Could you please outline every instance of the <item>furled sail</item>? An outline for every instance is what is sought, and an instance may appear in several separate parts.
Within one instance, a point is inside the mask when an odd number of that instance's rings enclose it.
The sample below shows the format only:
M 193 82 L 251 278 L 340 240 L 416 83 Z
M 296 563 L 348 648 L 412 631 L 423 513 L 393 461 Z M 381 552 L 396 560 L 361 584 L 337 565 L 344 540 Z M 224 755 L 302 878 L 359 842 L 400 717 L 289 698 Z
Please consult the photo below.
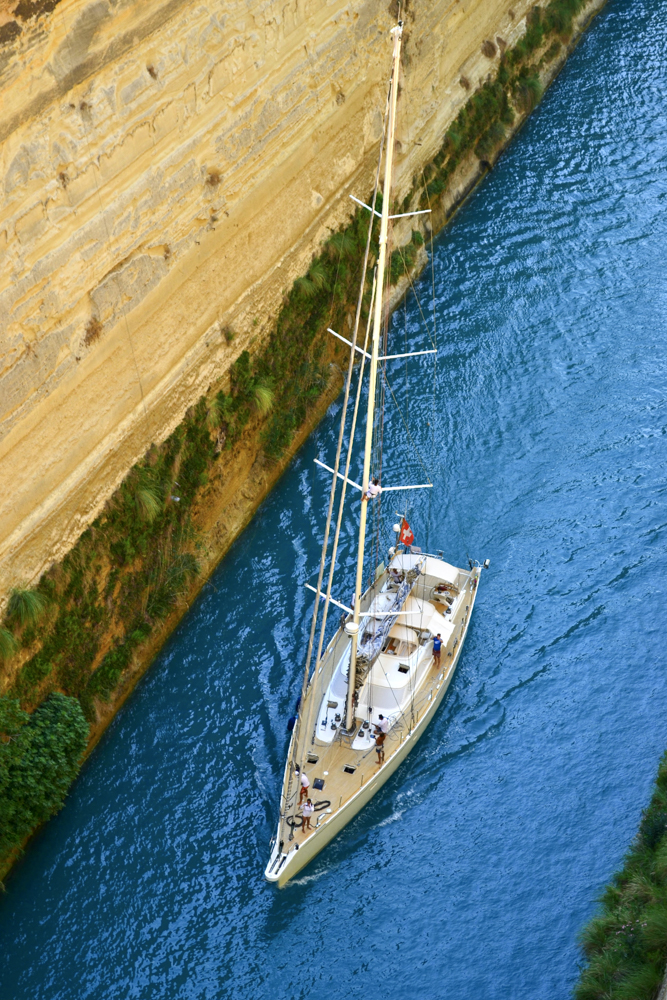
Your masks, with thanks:
M 403 607 L 421 572 L 423 559 L 416 566 L 407 572 L 391 604 L 383 616 L 375 630 L 359 645 L 357 653 L 357 666 L 362 669 L 357 679 L 357 687 L 370 666 L 382 649 L 391 629 L 402 612 Z

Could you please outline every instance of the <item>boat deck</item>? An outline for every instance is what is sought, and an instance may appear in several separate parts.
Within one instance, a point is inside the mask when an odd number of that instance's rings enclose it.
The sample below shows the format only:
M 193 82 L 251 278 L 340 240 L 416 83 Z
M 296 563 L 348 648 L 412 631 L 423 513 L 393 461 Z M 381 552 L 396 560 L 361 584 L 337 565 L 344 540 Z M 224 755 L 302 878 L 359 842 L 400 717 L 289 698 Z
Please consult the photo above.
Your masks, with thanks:
M 317 761 L 309 762 L 305 769 L 310 781 L 308 795 L 303 797 L 303 803 L 309 796 L 313 803 L 328 802 L 327 806 L 315 812 L 311 819 L 311 829 L 303 830 L 299 825 L 284 830 L 285 850 L 294 846 L 294 840 L 300 847 L 315 833 L 316 829 L 332 817 L 375 775 L 385 768 L 392 770 L 392 760 L 412 733 L 413 729 L 443 687 L 447 687 L 453 675 L 457 660 L 456 654 L 463 639 L 474 599 L 474 589 L 471 581 L 462 593 L 468 593 L 469 600 L 460 600 L 459 609 L 453 617 L 454 628 L 447 645 L 443 644 L 439 668 L 433 658 L 408 710 L 402 714 L 389 731 L 384 743 L 385 761 L 379 766 L 374 737 L 369 736 L 368 749 L 352 750 L 347 738 L 338 734 L 332 743 L 326 745 L 316 742 L 312 749 L 312 756 L 317 756 Z M 288 803 L 288 814 L 294 814 L 294 800 L 299 800 L 300 784 L 292 794 Z M 318 779 L 325 781 L 322 789 L 317 789 L 314 782 Z M 302 811 L 297 807 L 297 824 Z

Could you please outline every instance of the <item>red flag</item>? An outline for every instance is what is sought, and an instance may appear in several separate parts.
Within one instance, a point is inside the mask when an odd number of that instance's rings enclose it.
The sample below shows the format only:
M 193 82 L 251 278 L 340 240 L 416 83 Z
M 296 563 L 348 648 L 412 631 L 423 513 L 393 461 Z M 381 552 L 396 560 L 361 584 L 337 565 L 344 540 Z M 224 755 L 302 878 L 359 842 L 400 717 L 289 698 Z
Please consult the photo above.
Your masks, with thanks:
M 406 546 L 410 546 L 414 541 L 414 535 L 407 521 L 402 517 L 401 524 L 401 529 L 399 535 L 399 541 Z

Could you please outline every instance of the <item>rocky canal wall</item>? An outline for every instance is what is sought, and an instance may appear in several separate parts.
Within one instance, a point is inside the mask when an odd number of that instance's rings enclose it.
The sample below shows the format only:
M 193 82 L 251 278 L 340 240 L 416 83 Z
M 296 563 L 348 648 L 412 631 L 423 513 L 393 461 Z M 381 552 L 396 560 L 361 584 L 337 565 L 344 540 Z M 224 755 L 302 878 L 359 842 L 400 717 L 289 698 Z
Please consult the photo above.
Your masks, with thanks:
M 396 10 L 374 0 L 205 0 L 4 0 L 0 5 L 0 174 L 2 178 L 0 304 L 0 476 L 7 487 L 0 496 L 0 602 L 11 586 L 32 584 L 53 561 L 62 558 L 151 443 L 164 441 L 191 406 L 252 342 L 255 351 L 269 335 L 285 291 L 306 268 L 326 235 L 351 215 L 350 193 L 368 195 L 377 151 L 390 51 L 388 33 Z M 496 72 L 502 50 L 524 34 L 528 0 L 414 0 L 407 6 L 403 108 L 397 151 L 397 190 L 400 196 L 441 145 L 444 132 L 479 82 Z

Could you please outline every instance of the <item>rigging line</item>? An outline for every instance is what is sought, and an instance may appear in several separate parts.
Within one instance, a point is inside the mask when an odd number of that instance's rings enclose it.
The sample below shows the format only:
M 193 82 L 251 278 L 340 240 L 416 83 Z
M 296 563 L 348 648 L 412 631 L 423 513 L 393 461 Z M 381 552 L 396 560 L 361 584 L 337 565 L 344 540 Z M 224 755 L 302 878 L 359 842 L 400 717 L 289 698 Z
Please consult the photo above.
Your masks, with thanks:
M 367 269 L 374 222 L 374 215 L 370 218 L 357 305 L 344 402 L 341 417 L 341 422 L 330 497 L 330 502 L 318 578 L 318 593 L 320 592 L 324 571 L 330 526 L 336 487 L 341 449 L 347 415 L 346 413 L 355 355 L 355 350 L 366 282 Z M 316 660 L 315 677 L 321 660 L 321 654 L 331 593 L 333 570 L 346 490 L 358 403 L 363 371 L 363 358 L 361 372 L 353 416 L 345 473 L 342 489 L 334 542 L 334 550 L 323 612 L 321 631 Z M 302 687 L 301 704 L 305 710 L 305 700 L 308 684 L 314 639 L 319 611 L 319 601 L 315 600 Z M 385 111 L 385 122 L 381 139 L 372 202 L 375 207 L 388 118 L 389 96 Z M 300 736 L 302 711 L 297 717 L 293 744 L 295 757 Z M 289 760 L 288 793 L 291 786 L 294 769 L 291 765 L 294 761 Z M 311 712 L 309 707 L 306 734 L 309 730 Z M 363 349 L 366 350 L 368 339 L 368 326 Z M 375 286 L 374 278 L 371 299 L 373 298 Z
M 339 504 L 339 509 L 334 537 L 328 582 L 324 605 L 314 673 L 315 678 L 320 664 L 332 587 L 340 529 L 342 518 L 353 443 L 364 369 L 366 352 L 376 286 L 376 273 L 374 273 L 371 295 L 371 302 L 368 317 L 361 365 L 347 451 L 345 473 Z M 367 269 L 374 224 L 374 216 L 370 217 L 355 320 L 352 346 L 350 352 L 350 367 L 354 361 L 356 343 L 365 289 Z M 385 113 L 385 124 L 381 140 L 372 201 L 375 207 L 388 117 L 388 98 Z M 304 677 L 304 699 L 306 690 L 312 651 L 312 642 L 309 646 L 309 655 Z M 319 601 L 316 601 L 313 616 L 313 627 L 316 627 Z M 311 706 L 309 712 L 306 732 L 310 731 Z M 343 439 L 339 439 L 338 462 Z M 329 527 L 332 512 L 331 507 L 327 523 Z M 318 582 L 318 592 L 321 587 L 322 575 Z M 323 561 L 327 547 L 323 546 Z M 338 463 L 335 468 L 338 472 Z
M 353 346 L 350 352 L 350 356 L 345 383 L 344 398 L 341 413 L 341 417 L 330 497 L 317 582 L 317 593 L 319 594 L 324 574 L 330 527 L 336 491 L 339 465 L 345 426 L 347 418 L 347 407 L 353 371 L 358 324 L 353 332 Z M 314 607 L 306 658 L 306 664 L 301 696 L 303 701 L 306 692 L 317 620 L 319 610 L 317 600 Z M 336 283 L 332 295 L 331 311 L 330 316 L 333 312 Z M 342 249 L 339 253 L 339 265 L 342 252 Z
M 316 676 L 320 664 L 334 574 L 347 485 L 363 378 L 369 334 L 377 283 L 377 269 L 375 269 L 371 292 L 371 299 L 367 321 L 364 345 L 348 445 L 345 471 L 333 543 L 329 574 L 321 625 L 314 676 Z M 365 288 L 367 268 L 375 223 L 374 215 L 370 215 L 360 289 L 355 320 L 355 338 L 358 329 Z M 391 85 L 388 90 L 384 119 L 384 123 L 380 146 L 373 192 L 371 203 L 374 210 L 376 205 L 382 158 L 388 123 L 389 101 Z M 351 357 L 354 358 L 355 350 L 351 347 Z
M 433 227 L 432 222 L 429 225 L 430 259 L 432 302 L 433 314 L 433 337 L 432 342 L 434 347 L 437 347 L 437 317 L 435 287 L 435 273 L 434 246 Z M 421 175 L 429 209 L 432 217 L 432 209 L 429 191 L 424 172 L 422 167 Z
M 335 302 L 336 292 L 340 270 L 340 266 L 342 258 L 342 244 L 339 248 L 339 252 L 335 278 L 332 292 L 329 319 L 329 325 L 332 325 Z
M 433 235 L 433 227 L 432 222 L 429 226 L 430 258 L 431 284 L 433 316 L 433 345 L 436 349 L 434 357 L 431 415 L 431 468 L 435 474 L 435 458 L 436 450 L 435 431 L 437 388 L 437 318 L 435 288 L 435 265 Z M 432 512 L 432 495 L 429 493 L 428 502 L 427 529 L 427 543 L 430 548 Z M 429 209 L 432 217 L 432 209 L 430 195 L 422 168 L 422 179 Z M 459 522 L 459 534 L 462 535 L 461 530 Z
M 345 426 L 347 419 L 347 407 L 354 364 L 355 352 L 365 281 L 366 268 L 370 241 L 370 226 L 369 236 L 357 306 L 357 314 L 353 335 L 353 347 L 350 351 L 350 357 L 346 382 L 334 470 L 335 474 L 332 478 L 332 483 L 317 584 L 317 593 L 320 594 L 324 575 L 329 536 Z M 319 601 L 316 600 L 313 612 L 301 694 L 301 704 L 304 710 L 310 672 L 310 667 L 319 611 Z M 325 600 L 321 635 L 316 658 L 316 669 L 320 662 L 322 643 L 328 610 L 328 605 L 331 598 L 331 579 L 330 579 Z M 294 743 L 295 755 L 300 733 L 299 716 L 298 716 Z M 349 457 L 342 488 L 341 505 L 345 492 L 349 461 Z M 304 742 L 305 747 L 301 755 L 301 765 L 307 750 L 307 738 Z M 312 713 L 309 706 L 309 717 L 305 735 L 309 732 L 310 717 Z M 367 345 L 368 334 L 366 334 L 364 349 Z
M 372 526 L 370 534 L 371 540 L 368 549 L 368 586 L 371 586 L 374 581 L 374 568 L 377 568 L 377 558 L 378 550 L 377 543 L 378 521 L 379 505 L 381 501 L 381 494 L 374 503 L 371 509 Z M 374 445 L 373 450 L 374 454 L 373 463 L 376 472 L 380 477 L 382 468 L 380 446 L 380 429 L 379 420 L 374 420 Z M 380 410 L 377 404 L 377 392 L 376 395 L 376 411 Z
M 370 464 L 372 456 L 373 415 L 377 370 L 378 347 L 382 314 L 387 235 L 387 219 L 390 200 L 391 172 L 394 148 L 396 106 L 402 27 L 402 23 L 392 30 L 393 41 L 392 71 L 388 92 L 386 126 L 387 135 L 384 170 L 383 203 L 378 246 L 378 264 L 375 272 L 377 290 L 372 315 L 373 335 L 364 450 L 362 484 L 366 484 L 370 477 Z M 348 630 L 350 634 L 350 653 L 346 699 L 345 727 L 349 732 L 353 727 L 356 696 L 355 671 L 362 585 L 367 511 L 367 505 L 362 500 L 359 518 L 358 541 L 354 593 L 354 612 L 352 625 Z
M 384 361 L 380 362 L 381 376 L 378 380 L 378 391 L 379 403 L 376 407 L 377 419 L 377 432 L 375 436 L 376 450 L 376 461 L 381 474 L 383 463 L 385 415 L 386 396 L 384 378 L 387 365 L 388 341 L 390 321 L 390 311 L 387 303 L 383 316 L 382 341 Z M 381 504 L 382 498 L 381 493 L 374 511 L 374 532 L 375 552 L 374 557 L 375 571 L 379 564 L 380 538 L 382 523 L 382 508 Z M 388 241 L 393 235 L 393 224 L 389 224 Z M 371 569 L 370 577 L 374 575 Z
M 363 377 L 366 358 L 362 355 L 349 438 L 344 477 L 342 488 L 329 568 L 329 573 L 316 660 L 316 672 L 320 665 L 324 640 L 329 603 L 331 599 L 331 594 L 344 507 L 344 502 L 354 440 L 354 437 L 363 381 Z M 373 308 L 377 285 L 377 273 L 375 270 L 373 281 L 370 306 L 367 321 L 364 344 L 364 351 L 366 351 L 368 344 Z
M 435 458 L 436 454 L 435 424 L 436 420 L 436 407 L 438 376 L 437 363 L 437 352 L 434 356 L 431 409 L 431 466 L 432 474 L 435 478 L 436 466 Z M 431 524 L 432 502 L 432 490 L 428 498 L 427 533 L 427 543 L 430 548 Z
M 118 295 L 125 325 L 138 384 L 149 437 L 153 436 L 144 394 L 142 381 L 140 376 L 133 342 L 127 318 L 126 309 L 117 275 L 114 276 Z M 92 154 L 86 123 L 82 115 L 83 132 L 87 148 L 89 160 L 93 168 L 92 172 L 102 219 L 107 237 L 107 247 L 112 243 L 106 217 L 101 200 L 101 196 L 96 174 L 94 158 Z M 66 37 L 70 51 L 70 60 L 74 66 L 72 59 L 70 33 L 66 33 Z
M 436 347 L 436 343 L 430 331 L 429 325 L 422 309 L 420 300 L 410 272 L 406 263 L 402 248 L 398 247 L 399 254 L 400 254 L 406 276 L 407 276 L 410 288 L 415 298 L 426 333 L 430 342 L 433 347 Z
M 405 264 L 405 260 L 401 252 L 401 258 L 404 266 L 404 271 L 408 279 L 409 284 L 415 298 L 426 333 L 434 348 L 436 346 L 435 341 L 431 336 L 429 326 L 422 309 L 420 300 L 410 272 L 408 270 Z M 404 74 L 404 86 L 406 94 L 405 101 L 405 116 L 407 120 L 408 146 L 412 143 L 410 139 L 411 125 L 409 110 L 410 106 L 408 76 Z M 431 241 L 431 250 L 433 234 L 432 221 L 429 224 L 429 230 Z M 432 217 L 432 210 L 429 199 L 429 207 L 428 211 Z M 424 178 L 423 167 L 421 169 L 422 179 Z M 431 253 L 431 261 L 434 260 Z M 399 253 L 402 249 L 399 247 Z
M 435 455 L 435 423 L 436 401 L 437 377 L 437 359 L 434 358 L 433 382 L 432 387 L 431 428 L 431 454 L 430 458 L 432 474 L 435 479 L 436 468 Z M 431 535 L 432 504 L 432 496 L 433 490 L 428 495 L 427 518 L 427 530 L 426 535 L 427 545 L 427 549 L 430 549 Z
M 433 347 L 436 351 L 434 355 L 434 372 L 431 423 L 431 453 L 430 457 L 431 475 L 435 474 L 435 407 L 437 376 L 437 347 L 433 244 L 433 225 L 431 220 L 428 228 L 430 243 L 430 261 L 432 292 L 433 320 L 433 335 L 431 336 L 428 324 L 422 308 L 420 299 L 410 273 L 405 266 L 405 260 L 401 252 L 401 256 L 406 274 L 418 308 L 424 327 Z M 405 114 L 408 125 L 408 143 L 410 143 L 411 124 L 410 113 L 409 86 L 406 78 L 405 83 L 406 94 L 405 107 Z M 433 498 L 430 492 L 428 498 L 426 532 L 427 542 L 430 543 Z M 407 346 L 407 295 L 404 299 L 404 319 L 405 341 Z M 407 356 L 405 361 L 406 379 L 406 401 L 409 397 L 407 391 L 408 381 L 408 361 Z M 428 190 L 426 190 L 428 202 L 428 211 L 432 221 L 433 215 Z M 407 421 L 409 426 L 409 408 L 407 414 Z M 423 166 L 421 172 L 424 181 Z
M 362 355 L 358 382 L 346 458 L 345 476 L 341 493 L 332 549 L 328 580 L 315 665 L 315 669 L 313 674 L 314 682 L 318 675 L 322 658 L 322 649 L 324 641 L 334 573 L 341 526 L 344 509 L 344 502 L 354 440 L 354 436 L 363 380 L 363 375 L 366 357 Z M 367 323 L 364 344 L 364 352 L 367 349 L 376 287 L 377 269 L 374 274 L 371 296 L 371 301 Z M 306 729 L 306 733 L 310 732 L 312 713 L 312 703 L 309 707 Z M 314 703 L 317 692 L 313 689 L 310 702 Z M 292 774 L 288 780 L 291 785 Z
M 374 470 L 381 478 L 382 466 L 382 417 L 383 397 L 381 383 L 381 379 L 379 379 L 376 386 L 376 400 L 374 426 L 373 450 L 374 454 L 373 461 Z M 372 542 L 369 547 L 368 586 L 372 586 L 374 575 L 374 567 L 376 570 L 378 563 L 378 529 L 379 504 L 381 500 L 381 493 L 372 509 Z
M 433 340 L 434 346 L 436 346 L 437 334 L 437 316 L 436 307 L 435 284 L 434 244 L 433 229 L 432 221 L 429 225 L 430 248 L 431 250 L 431 273 L 432 295 L 433 319 Z M 432 209 L 430 196 L 424 173 L 422 168 L 422 178 L 429 208 L 432 215 Z
M 380 384 L 380 415 L 378 440 L 379 462 L 380 470 L 383 466 L 384 434 L 385 422 L 384 418 L 385 412 L 385 387 L 384 380 L 382 377 L 378 380 Z M 379 503 L 375 512 L 375 564 L 377 568 L 379 561 L 380 534 L 381 524 L 381 507 Z M 388 333 L 388 324 L 385 334 L 385 343 L 387 343 Z M 386 369 L 386 360 L 383 364 L 383 369 Z
M 338 513 L 333 543 L 330 566 L 313 677 L 316 680 L 322 657 L 322 649 L 324 641 L 339 539 L 353 443 L 362 384 L 365 358 L 362 354 L 359 377 L 351 426 L 345 468 L 345 475 L 340 496 Z M 369 228 L 362 280 L 358 299 L 354 333 L 355 343 L 358 330 L 365 287 L 365 277 L 372 232 L 372 219 Z M 364 352 L 367 348 L 376 284 L 376 275 L 374 274 L 371 296 L 371 301 L 364 343 Z M 306 736 L 310 731 L 316 692 L 313 688 L 304 732 Z M 308 680 L 310 661 L 310 657 L 304 675 L 302 703 L 305 711 L 305 696 L 308 686 Z M 312 623 L 316 625 L 319 601 L 316 600 Z M 307 751 L 307 738 L 301 754 L 301 767 Z M 294 744 L 296 754 L 300 732 L 297 732 Z M 293 768 L 291 768 L 287 786 L 291 786 Z M 318 591 L 321 591 L 322 575 L 318 581 Z M 353 360 L 356 352 L 351 348 L 350 356 Z M 308 650 L 312 657 L 312 644 Z M 377 191 L 377 177 L 374 196 Z M 383 153 L 381 143 L 380 158 Z
M 402 410 L 398 402 L 391 386 L 385 372 L 383 375 L 390 393 L 398 411 L 417 458 L 424 472 L 429 479 L 430 483 L 430 474 L 423 461 L 420 453 L 413 439 L 408 426 L 405 421 Z
M 409 425 L 409 384 L 408 361 L 407 353 L 408 349 L 407 318 L 407 296 L 406 296 L 403 303 L 404 325 L 404 343 L 406 355 L 405 362 L 405 388 L 406 410 L 406 418 Z
M 369 574 L 369 587 L 377 578 L 377 569 L 379 564 L 380 519 L 381 513 L 379 504 L 377 504 L 374 511 L 374 520 L 373 524 L 374 540 L 374 551 Z

